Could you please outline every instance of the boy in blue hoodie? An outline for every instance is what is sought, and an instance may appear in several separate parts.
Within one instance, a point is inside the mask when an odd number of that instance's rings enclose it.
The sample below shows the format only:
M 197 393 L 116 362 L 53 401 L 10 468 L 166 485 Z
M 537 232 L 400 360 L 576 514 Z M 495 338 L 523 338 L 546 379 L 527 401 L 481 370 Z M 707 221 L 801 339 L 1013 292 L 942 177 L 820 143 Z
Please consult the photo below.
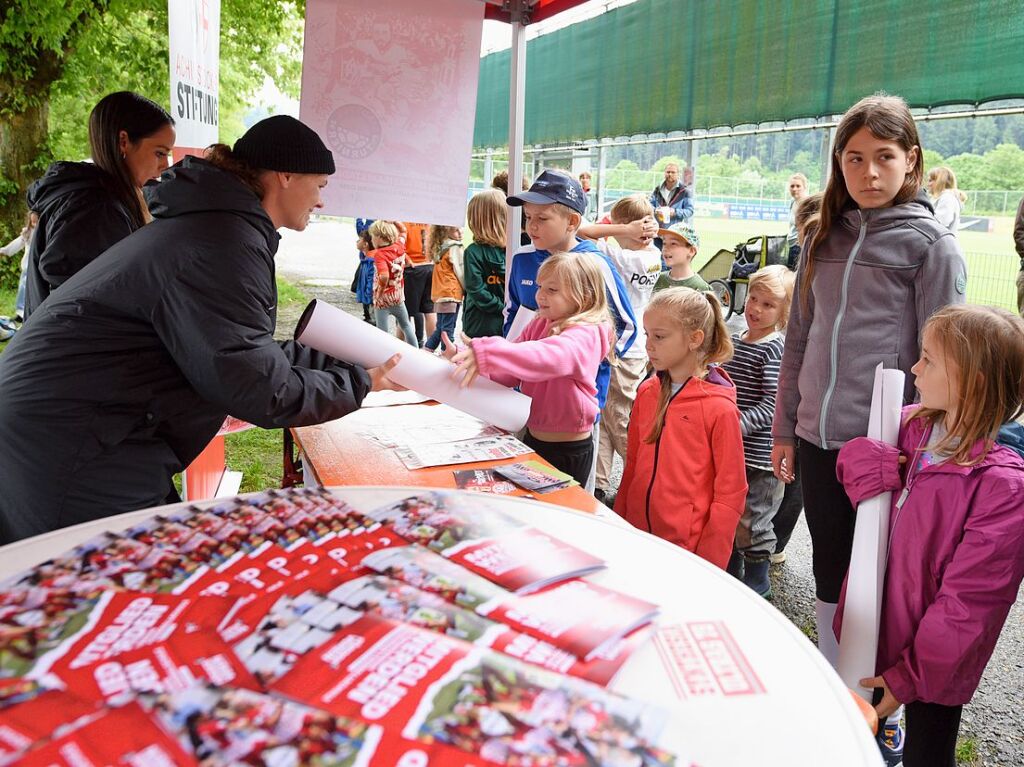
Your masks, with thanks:
M 514 253 L 509 272 L 503 332 L 506 337 L 520 307 L 536 311 L 536 276 L 541 263 L 553 252 L 585 252 L 593 254 L 604 276 L 608 301 L 616 329 L 616 355 L 623 356 L 630 348 L 637 337 L 637 323 L 624 282 L 608 257 L 601 252 L 592 241 L 578 238 L 577 233 L 586 211 L 586 195 L 576 179 L 562 172 L 545 169 L 527 191 L 507 198 L 508 205 L 522 206 L 526 229 L 532 243 Z M 599 368 L 596 382 L 598 406 L 603 409 L 609 385 L 610 366 L 606 358 Z

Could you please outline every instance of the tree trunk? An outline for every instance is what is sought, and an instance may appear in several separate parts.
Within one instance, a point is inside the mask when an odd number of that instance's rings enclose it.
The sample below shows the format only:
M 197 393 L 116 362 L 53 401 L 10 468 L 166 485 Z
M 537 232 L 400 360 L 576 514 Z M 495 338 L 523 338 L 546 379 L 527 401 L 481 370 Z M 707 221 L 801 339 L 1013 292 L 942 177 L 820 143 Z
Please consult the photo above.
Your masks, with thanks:
M 0 167 L 4 175 L 0 207 L 0 228 L 16 233 L 23 226 L 26 210 L 25 196 L 28 186 L 42 174 L 38 161 L 46 146 L 48 135 L 49 100 L 46 99 L 0 122 Z

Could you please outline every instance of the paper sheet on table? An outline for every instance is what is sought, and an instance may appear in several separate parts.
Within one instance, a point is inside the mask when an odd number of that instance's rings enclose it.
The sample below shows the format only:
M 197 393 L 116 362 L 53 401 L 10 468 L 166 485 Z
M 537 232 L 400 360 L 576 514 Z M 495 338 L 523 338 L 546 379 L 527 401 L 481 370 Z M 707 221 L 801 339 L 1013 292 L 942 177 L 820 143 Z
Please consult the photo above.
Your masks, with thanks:
M 430 401 L 430 398 L 410 389 L 405 391 L 382 390 L 368 393 L 361 403 L 361 408 L 374 407 L 387 407 L 417 404 Z
M 398 352 L 403 357 L 389 375 L 396 383 L 419 392 L 507 431 L 516 432 L 525 426 L 530 410 L 531 398 L 480 376 L 468 387 L 462 388 L 452 376 L 453 367 L 448 361 L 406 344 L 395 337 L 323 301 L 315 300 L 305 309 L 296 329 L 296 340 L 333 357 L 368 368 L 377 367 Z
M 506 336 L 507 340 L 514 341 L 519 337 L 525 328 L 536 316 L 536 312 L 523 306 L 520 306 Z
M 394 449 L 396 454 L 406 467 L 411 470 L 437 466 L 500 460 L 533 452 L 533 450 L 513 436 L 502 434 L 497 436 L 483 437 L 451 443 L 411 445 L 399 446 Z
M 846 685 L 870 703 L 873 691 L 860 687 L 859 679 L 875 676 L 879 623 L 888 548 L 891 493 L 887 492 L 858 504 L 851 562 L 848 575 L 837 670 Z M 897 442 L 903 397 L 905 374 L 899 370 L 885 370 L 880 363 L 875 370 L 874 387 L 867 436 L 894 446 Z

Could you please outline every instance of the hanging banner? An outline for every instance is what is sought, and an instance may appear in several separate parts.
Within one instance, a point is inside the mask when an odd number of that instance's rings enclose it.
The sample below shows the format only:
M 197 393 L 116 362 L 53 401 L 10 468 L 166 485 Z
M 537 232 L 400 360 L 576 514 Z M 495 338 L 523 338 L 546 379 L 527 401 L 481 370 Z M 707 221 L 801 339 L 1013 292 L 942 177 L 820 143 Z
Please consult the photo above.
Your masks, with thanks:
M 201 154 L 206 147 L 218 141 L 219 111 L 219 54 L 220 0 L 168 0 L 170 68 L 170 95 L 171 113 L 175 120 L 176 140 L 174 160 L 180 160 L 185 154 Z
M 484 5 L 478 0 L 380 0 L 307 0 L 300 119 L 317 131 L 334 154 L 337 171 L 323 193 L 326 214 L 462 225 L 465 221 Z

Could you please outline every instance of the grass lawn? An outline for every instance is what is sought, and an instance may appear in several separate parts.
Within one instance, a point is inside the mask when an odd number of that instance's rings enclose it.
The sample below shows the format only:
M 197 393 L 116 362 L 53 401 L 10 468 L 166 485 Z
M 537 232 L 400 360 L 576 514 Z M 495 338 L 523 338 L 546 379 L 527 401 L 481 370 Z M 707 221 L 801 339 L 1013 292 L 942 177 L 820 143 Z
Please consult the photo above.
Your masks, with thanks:
M 967 301 L 972 303 L 993 305 L 1016 311 L 1015 281 L 1019 266 L 1012 239 L 1013 218 L 992 218 L 993 232 L 960 232 L 959 239 L 964 251 L 968 269 Z M 701 247 L 694 265 L 699 270 L 720 249 L 732 250 L 737 244 L 755 236 L 787 234 L 788 224 L 777 222 L 747 221 L 717 218 L 695 218 L 695 227 L 701 239 Z

